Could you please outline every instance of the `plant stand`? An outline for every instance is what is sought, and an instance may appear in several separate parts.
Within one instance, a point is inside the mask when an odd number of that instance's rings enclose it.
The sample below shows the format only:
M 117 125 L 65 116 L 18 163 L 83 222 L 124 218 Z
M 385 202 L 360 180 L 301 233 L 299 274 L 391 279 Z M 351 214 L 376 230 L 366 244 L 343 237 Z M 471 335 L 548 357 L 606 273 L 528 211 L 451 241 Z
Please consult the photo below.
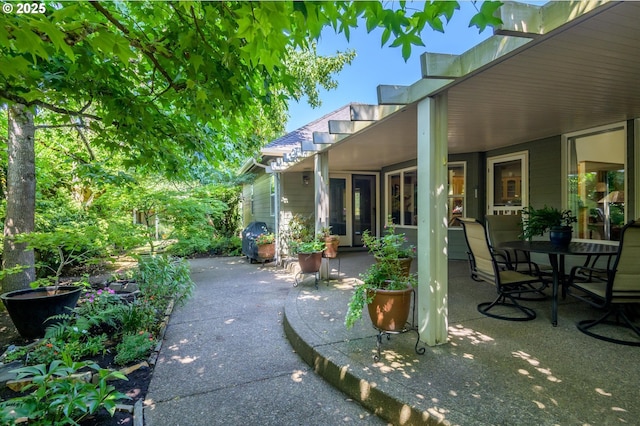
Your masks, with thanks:
M 327 278 L 329 282 L 332 278 L 331 277 L 331 263 L 332 259 L 333 261 L 337 260 L 338 264 L 338 274 L 336 278 L 337 281 L 341 281 L 341 276 L 340 278 L 341 270 L 341 262 L 340 258 L 337 253 L 335 256 L 325 255 L 322 256 L 327 259 L 328 265 L 328 270 L 329 270 Z
M 301 280 L 299 282 L 299 277 L 308 274 L 315 274 L 315 286 L 317 290 L 318 288 L 319 274 L 321 266 L 322 260 L 322 252 L 318 252 L 306 253 L 298 253 L 298 260 L 300 267 L 300 271 L 295 275 L 294 280 L 294 287 L 296 287 Z
M 390 339 L 392 334 L 403 334 L 408 332 L 415 331 L 417 335 L 415 347 L 415 352 L 419 355 L 423 355 L 426 351 L 425 347 L 417 348 L 420 342 L 418 328 L 416 324 L 415 311 L 416 294 L 414 290 L 412 293 L 412 304 L 413 302 L 411 324 L 407 323 L 403 329 L 398 331 L 392 331 L 380 329 L 374 326 L 374 327 L 378 332 L 377 337 L 377 342 L 376 346 L 377 352 L 373 357 L 374 361 L 379 361 L 381 352 L 382 337 L 386 335 L 388 341 Z
M 315 280 L 315 288 L 318 289 L 319 275 L 319 271 L 313 272 L 306 272 L 300 271 L 295 275 L 294 280 L 294 287 L 297 287 L 299 283 L 303 281 L 305 275 L 314 274 Z

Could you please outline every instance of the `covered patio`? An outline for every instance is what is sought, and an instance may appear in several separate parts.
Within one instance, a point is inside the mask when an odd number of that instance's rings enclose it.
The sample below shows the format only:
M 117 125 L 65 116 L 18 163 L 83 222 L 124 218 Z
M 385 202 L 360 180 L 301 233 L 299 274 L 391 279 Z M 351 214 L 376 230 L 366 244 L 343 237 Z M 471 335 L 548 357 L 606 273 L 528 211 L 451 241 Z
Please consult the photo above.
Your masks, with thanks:
M 344 313 L 357 277 L 374 260 L 364 252 L 341 253 L 341 279 L 321 283 L 317 291 L 311 278 L 290 292 L 285 307 L 285 331 L 294 348 L 325 379 L 393 424 L 457 424 L 472 425 L 505 424 L 567 425 L 572 424 L 636 424 L 640 414 L 635 383 L 636 367 L 640 362 L 640 352 L 637 348 L 612 344 L 589 337 L 578 331 L 575 324 L 578 320 L 596 317 L 599 312 L 570 297 L 560 303 L 558 327 L 550 326 L 551 301 L 526 302 L 539 316 L 533 321 L 516 323 L 488 318 L 477 311 L 476 304 L 494 298 L 495 288 L 488 284 L 471 281 L 465 261 L 448 261 L 448 344 L 428 347 L 424 356 L 414 352 L 416 333 L 393 335 L 390 340 L 383 339 L 381 360 L 377 363 L 372 360 L 376 347 L 376 334 L 367 315 L 351 330 L 344 328 Z
M 422 56 L 422 79 L 409 87 L 383 86 L 378 88 L 379 105 L 375 108 L 361 108 L 352 113 L 351 120 L 330 122 L 328 132 L 314 134 L 313 143 L 304 145 L 294 156 L 272 163 L 273 170 L 314 174 L 316 229 L 328 224 L 328 185 L 331 174 L 347 171 L 353 173 L 374 172 L 381 175 L 378 226 L 387 218 L 384 175 L 393 168 L 414 167 L 417 171 L 415 221 L 407 230 L 418 244 L 419 284 L 418 314 L 422 341 L 434 345 L 446 343 L 451 336 L 454 310 L 449 308 L 449 257 L 455 244 L 462 242 L 461 231 L 447 227 L 447 162 L 467 161 L 465 215 L 482 219 L 488 210 L 487 157 L 527 151 L 524 190 L 528 195 L 523 204 L 567 206 L 568 165 L 567 138 L 576 132 L 619 123 L 624 127 L 626 148 L 623 161 L 626 173 L 626 220 L 637 217 L 640 188 L 638 181 L 639 147 L 640 87 L 635 83 L 640 70 L 637 21 L 640 17 L 640 6 L 635 2 L 597 2 L 550 2 L 542 7 L 508 3 L 499 10 L 504 23 L 489 40 L 461 55 L 426 53 Z

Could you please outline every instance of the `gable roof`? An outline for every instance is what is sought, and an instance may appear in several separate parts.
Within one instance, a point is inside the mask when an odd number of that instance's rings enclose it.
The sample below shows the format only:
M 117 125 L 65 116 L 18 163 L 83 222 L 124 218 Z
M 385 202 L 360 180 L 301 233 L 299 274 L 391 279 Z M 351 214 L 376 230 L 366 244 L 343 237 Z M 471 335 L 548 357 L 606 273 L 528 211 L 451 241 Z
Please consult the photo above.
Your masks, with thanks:
M 279 157 L 285 153 L 289 153 L 293 149 L 301 147 L 303 141 L 313 142 L 313 136 L 314 132 L 327 132 L 329 128 L 329 120 L 349 120 L 351 115 L 351 106 L 356 103 L 350 103 L 329 113 L 269 143 L 260 150 L 264 156 Z

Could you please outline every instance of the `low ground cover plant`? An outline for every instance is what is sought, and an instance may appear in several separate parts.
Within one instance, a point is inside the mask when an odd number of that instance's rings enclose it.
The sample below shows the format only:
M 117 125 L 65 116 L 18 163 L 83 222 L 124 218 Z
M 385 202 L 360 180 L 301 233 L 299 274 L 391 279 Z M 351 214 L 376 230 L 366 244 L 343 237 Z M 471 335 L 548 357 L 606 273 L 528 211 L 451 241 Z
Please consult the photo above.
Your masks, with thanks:
M 16 416 L 29 418 L 29 424 L 71 424 L 102 407 L 111 411 L 112 402 L 124 398 L 108 385 L 105 380 L 125 377 L 101 366 L 91 359 L 109 354 L 116 365 L 122 366 L 147 359 L 158 341 L 162 320 L 170 303 L 183 304 L 192 294 L 195 286 L 190 276 L 189 264 L 186 260 L 163 255 L 141 256 L 137 268 L 130 275 L 138 290 L 124 297 L 110 287 L 98 288 L 87 287 L 74 311 L 56 317 L 60 322 L 47 328 L 45 337 L 31 345 L 17 349 L 6 354 L 4 362 L 20 360 L 25 367 L 15 370 L 19 377 L 31 377 L 34 383 L 26 389 L 27 393 L 0 403 L 0 424 L 12 424 L 4 421 L 8 418 L 15 420 Z M 98 384 L 78 383 L 69 377 L 73 374 L 89 370 L 96 372 L 100 378 Z M 79 401 L 92 406 L 86 409 Z M 50 409 L 42 401 L 49 401 Z M 62 394 L 72 392 L 73 397 Z

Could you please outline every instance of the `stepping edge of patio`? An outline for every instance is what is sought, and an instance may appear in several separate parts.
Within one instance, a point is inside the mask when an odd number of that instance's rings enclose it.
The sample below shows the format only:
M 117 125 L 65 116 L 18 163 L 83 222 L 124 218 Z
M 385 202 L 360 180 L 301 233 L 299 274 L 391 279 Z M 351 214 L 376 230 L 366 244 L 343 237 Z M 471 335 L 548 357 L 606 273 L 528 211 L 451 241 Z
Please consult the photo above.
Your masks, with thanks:
M 371 368 L 349 357 L 342 352 L 335 349 L 332 344 L 318 338 L 301 314 L 296 303 L 300 293 L 305 288 L 295 287 L 289 293 L 285 304 L 283 324 L 285 333 L 291 345 L 298 354 L 313 370 L 330 384 L 358 402 L 384 420 L 397 425 L 419 424 L 428 425 L 447 425 L 452 423 L 427 412 L 418 409 L 408 400 L 415 398 L 416 405 L 420 400 L 399 388 L 400 385 L 391 380 L 386 380 L 384 375 L 373 373 Z M 363 345 L 370 349 L 372 344 L 372 339 L 360 339 Z

